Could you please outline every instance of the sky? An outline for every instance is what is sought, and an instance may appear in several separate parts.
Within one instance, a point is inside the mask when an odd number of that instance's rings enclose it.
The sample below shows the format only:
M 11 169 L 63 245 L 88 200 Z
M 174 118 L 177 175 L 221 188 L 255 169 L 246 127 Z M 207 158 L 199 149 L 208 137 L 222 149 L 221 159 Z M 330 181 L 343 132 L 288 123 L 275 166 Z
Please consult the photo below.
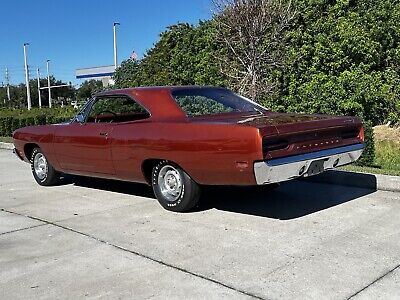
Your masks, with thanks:
M 167 26 L 180 22 L 187 22 L 193 24 L 197 24 L 199 20 L 209 19 L 212 15 L 210 0 L 85 0 L 70 0 L 66 1 L 54 0 L 5 0 L 1 2 L 0 24 L 1 28 L 0 41 L 0 85 L 5 82 L 5 67 L 9 69 L 10 80 L 12 84 L 24 83 L 24 70 L 23 43 L 30 43 L 27 49 L 30 78 L 36 78 L 36 68 L 40 69 L 41 77 L 47 77 L 46 60 L 50 59 L 50 74 L 66 82 L 71 81 L 74 85 L 81 84 L 81 80 L 75 79 L 75 70 L 78 68 L 113 65 L 113 21 L 121 24 L 117 31 L 118 57 L 119 62 L 130 57 L 132 50 L 136 52 L 140 58 L 157 42 L 160 33 L 164 31 Z

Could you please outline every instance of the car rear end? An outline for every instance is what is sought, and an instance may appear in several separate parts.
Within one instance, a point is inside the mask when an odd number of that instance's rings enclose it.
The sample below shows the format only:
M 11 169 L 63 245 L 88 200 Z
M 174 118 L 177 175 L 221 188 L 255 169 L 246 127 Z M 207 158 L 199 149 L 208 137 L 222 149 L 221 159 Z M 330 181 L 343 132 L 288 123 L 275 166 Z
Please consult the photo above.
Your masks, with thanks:
M 254 173 L 257 184 L 266 184 L 280 182 L 300 177 L 312 176 L 334 168 L 352 163 L 359 159 L 364 149 L 364 131 L 360 119 L 353 117 L 335 117 L 320 115 L 296 115 L 271 113 L 266 117 L 262 117 L 249 121 L 248 125 L 259 127 L 260 136 L 262 140 L 263 160 L 254 162 Z M 276 130 L 276 135 L 270 135 L 268 129 L 272 124 Z

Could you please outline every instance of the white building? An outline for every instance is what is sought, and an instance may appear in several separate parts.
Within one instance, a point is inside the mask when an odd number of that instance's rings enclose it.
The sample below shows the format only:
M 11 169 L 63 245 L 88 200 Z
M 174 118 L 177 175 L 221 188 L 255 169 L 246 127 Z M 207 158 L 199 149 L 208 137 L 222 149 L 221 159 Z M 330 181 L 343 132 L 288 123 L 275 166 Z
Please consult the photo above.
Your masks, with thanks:
M 109 66 L 105 66 L 88 68 L 81 68 L 76 70 L 76 78 L 79 79 L 88 80 L 93 79 L 102 81 L 104 87 L 106 87 L 110 85 L 114 85 L 114 81 L 112 78 L 115 72 L 115 68 L 113 64 Z

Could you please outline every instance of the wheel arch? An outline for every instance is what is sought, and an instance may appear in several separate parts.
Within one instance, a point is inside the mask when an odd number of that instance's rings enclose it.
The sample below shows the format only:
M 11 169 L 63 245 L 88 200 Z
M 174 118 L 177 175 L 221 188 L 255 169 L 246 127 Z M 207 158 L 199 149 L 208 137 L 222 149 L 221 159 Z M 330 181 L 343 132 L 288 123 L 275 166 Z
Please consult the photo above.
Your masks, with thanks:
M 167 159 L 154 158 L 150 158 L 143 161 L 141 166 L 142 172 L 147 184 L 151 186 L 151 182 L 152 170 L 155 165 L 163 161 L 166 161 L 178 167 L 184 171 L 191 179 L 197 183 L 190 174 L 188 171 L 183 168 L 177 163 L 171 160 Z
M 34 143 L 26 143 L 24 146 L 23 151 L 24 149 L 24 154 L 27 159 L 30 160 L 31 158 L 32 153 L 35 148 L 40 148 L 40 146 L 38 144 Z

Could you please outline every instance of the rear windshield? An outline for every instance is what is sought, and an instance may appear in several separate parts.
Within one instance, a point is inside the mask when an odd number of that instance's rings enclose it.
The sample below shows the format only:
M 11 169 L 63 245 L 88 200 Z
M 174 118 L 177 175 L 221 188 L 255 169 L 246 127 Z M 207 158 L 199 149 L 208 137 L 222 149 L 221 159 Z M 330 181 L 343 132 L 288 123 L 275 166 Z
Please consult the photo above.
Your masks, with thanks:
M 183 111 L 189 116 L 194 116 L 214 114 L 219 114 L 237 112 L 262 112 L 266 109 L 258 105 L 247 99 L 238 95 L 227 89 L 219 88 L 191 88 L 189 89 L 180 89 L 172 91 L 172 95 L 175 100 Z

